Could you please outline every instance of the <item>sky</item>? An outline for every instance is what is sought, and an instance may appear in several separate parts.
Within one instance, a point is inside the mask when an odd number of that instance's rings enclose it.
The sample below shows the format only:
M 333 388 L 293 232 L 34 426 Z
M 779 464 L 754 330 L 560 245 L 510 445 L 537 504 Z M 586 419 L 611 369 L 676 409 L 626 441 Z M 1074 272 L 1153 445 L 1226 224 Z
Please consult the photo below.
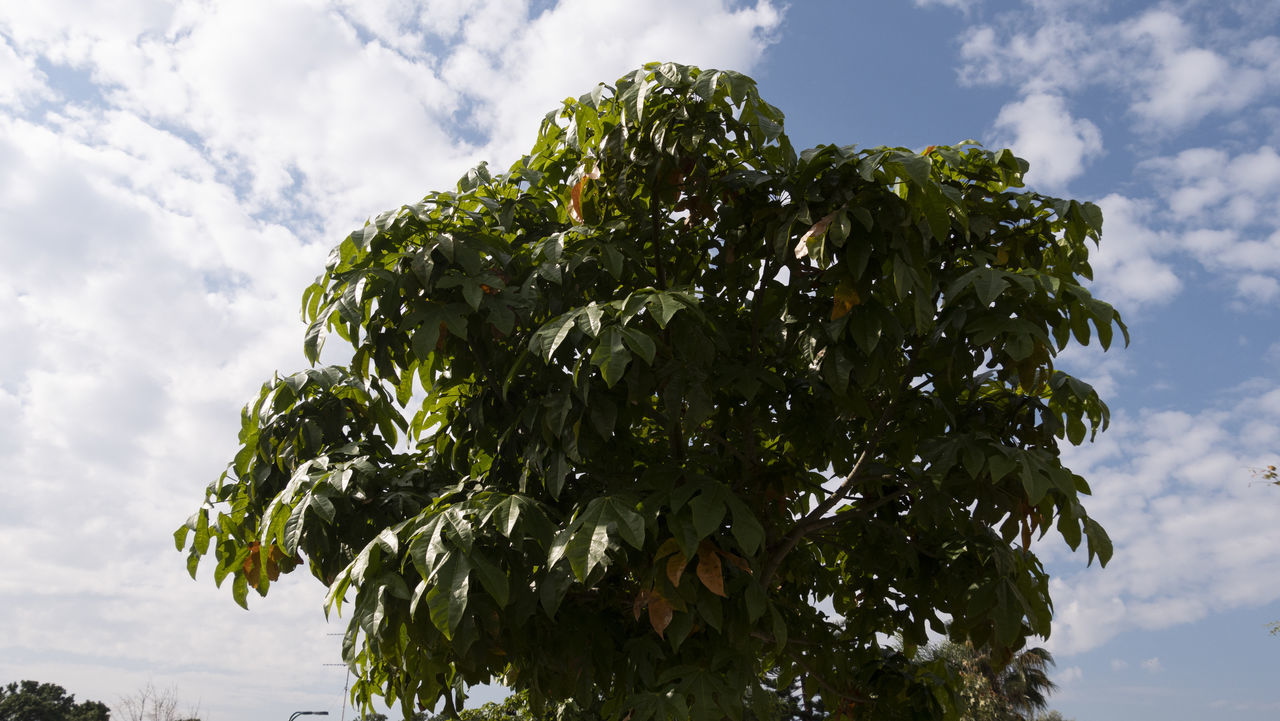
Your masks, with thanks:
M 1274 0 L 1103 1 L 1087 0 L 738 1 L 720 0 L 331 0 L 45 0 L 0 3 L 0 470 L 0 683 L 33 678 L 110 705 L 148 685 L 171 690 L 205 721 L 282 719 L 297 709 L 344 713 L 337 623 L 325 623 L 321 586 L 303 572 L 286 577 L 245 613 L 203 573 L 192 582 L 171 537 L 234 453 L 240 408 L 273 372 L 303 368 L 298 300 L 332 246 L 371 216 L 445 188 L 479 160 L 505 168 L 530 147 L 540 118 L 562 100 L 656 59 L 746 71 L 783 112 L 796 147 L 825 143 L 921 147 L 970 139 L 1011 148 L 1031 162 L 1031 188 L 1099 203 L 1106 218 L 1092 289 L 1121 309 L 1134 340 L 1128 348 L 1069 350 L 1059 364 L 1095 384 L 1113 409 L 1113 424 L 1095 443 L 1064 454 L 1095 491 L 1086 505 L 1116 541 L 1115 559 L 1103 570 L 1049 539 L 1038 547 L 1052 574 L 1056 616 L 1047 646 L 1057 657 L 1055 708 L 1079 721 L 1275 718 L 1280 704 L 1273 672 L 1280 648 L 1266 623 L 1280 619 L 1280 492 L 1249 473 L 1280 458 L 1280 7 Z

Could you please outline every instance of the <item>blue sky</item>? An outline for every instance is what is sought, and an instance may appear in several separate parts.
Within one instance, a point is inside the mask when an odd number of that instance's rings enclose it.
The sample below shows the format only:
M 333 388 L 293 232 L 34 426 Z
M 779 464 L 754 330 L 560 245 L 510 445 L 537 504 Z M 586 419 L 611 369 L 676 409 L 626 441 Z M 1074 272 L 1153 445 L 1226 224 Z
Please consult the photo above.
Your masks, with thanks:
M 1107 215 L 1094 288 L 1123 311 L 1135 342 L 1109 354 L 1071 350 L 1061 362 L 1098 386 L 1113 407 L 1114 426 L 1093 445 L 1068 454 L 1096 491 L 1088 506 L 1117 541 L 1114 563 L 1101 570 L 1049 540 L 1040 547 L 1054 576 L 1057 709 L 1082 721 L 1274 718 L 1280 703 L 1272 672 L 1280 645 L 1264 626 L 1280 614 L 1280 490 L 1252 482 L 1249 470 L 1280 457 L 1280 6 L 1272 1 L 943 0 L 904 2 L 657 0 L 648 3 L 497 0 L 198 1 L 0 3 L 0 466 L 6 469 L 0 534 L 0 681 L 37 678 L 109 704 L 149 683 L 173 690 L 208 721 L 282 718 L 298 708 L 342 712 L 343 669 L 321 609 L 322 587 L 297 573 L 244 613 L 208 581 L 190 582 L 169 537 L 232 454 L 239 408 L 272 371 L 302 366 L 297 299 L 332 245 L 369 216 L 447 186 L 481 158 L 505 167 L 529 146 L 540 117 L 561 100 L 655 58 L 741 70 L 758 78 L 764 96 L 785 111 L 794 143 L 922 146 L 971 139 L 1011 147 L 1033 163 L 1028 182 L 1038 190 L 1099 202 Z

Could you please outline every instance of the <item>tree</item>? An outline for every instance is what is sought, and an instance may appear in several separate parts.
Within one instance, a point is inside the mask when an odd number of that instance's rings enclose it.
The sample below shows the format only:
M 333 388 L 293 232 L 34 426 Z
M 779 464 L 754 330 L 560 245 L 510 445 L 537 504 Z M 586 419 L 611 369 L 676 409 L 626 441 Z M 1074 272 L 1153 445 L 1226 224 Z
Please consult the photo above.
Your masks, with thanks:
M 101 702 L 93 701 L 75 702 L 74 695 L 68 694 L 64 688 L 55 684 L 25 680 L 0 687 L 0 721 L 109 721 L 110 715 L 109 709 Z
M 782 116 L 743 74 L 653 63 L 548 114 L 532 151 L 501 175 L 477 166 L 451 190 L 380 215 L 342 241 L 302 300 L 308 370 L 273 378 L 243 413 L 240 451 L 175 537 L 192 575 L 208 553 L 239 604 L 303 561 L 328 589 L 326 609 L 351 612 L 342 653 L 358 676 L 352 696 L 455 711 L 462 688 L 498 677 L 540 706 L 570 700 L 610 718 L 739 718 L 747 699 L 763 699 L 761 672 L 776 668 L 838 715 L 881 718 L 937 712 L 940 678 L 909 660 L 931 629 L 979 644 L 1005 660 L 1032 634 L 1048 635 L 1051 609 L 1047 575 L 1029 545 L 1052 528 L 1105 564 L 1112 545 L 1079 502 L 1089 485 L 1060 462 L 1058 442 L 1080 443 L 1107 424 L 1107 408 L 1090 386 L 1053 367 L 1055 355 L 1074 340 L 1108 347 L 1121 318 L 1082 285 L 1103 220 L 1096 205 L 1020 191 L 1026 161 L 970 143 L 914 150 L 824 145 L 796 154 L 783 131 Z M 329 332 L 353 346 L 348 364 L 316 366 Z M 830 599 L 837 621 L 814 608 L 814 599 Z M 886 647 L 882 634 L 899 634 L 907 649 Z
M 963 721 L 1019 721 L 1036 718 L 1048 708 L 1048 697 L 1057 687 L 1047 674 L 1054 663 L 1051 653 L 1039 647 L 1025 649 L 1015 654 L 1003 665 L 996 663 L 988 649 L 978 650 L 970 643 L 947 642 L 927 651 L 925 658 L 941 660 L 954 679 L 953 686 L 957 689 L 958 711 Z
M 179 712 L 179 699 L 175 688 L 158 689 L 149 682 L 131 695 L 121 697 L 119 704 L 120 710 L 126 721 L 198 721 L 198 710 L 189 710 L 184 713 Z
M 1013 656 L 1012 660 L 998 673 L 996 686 L 1002 699 L 1008 704 L 1009 708 L 1023 718 L 1030 718 L 1039 713 L 1046 711 L 1048 707 L 1048 696 L 1058 687 L 1048 676 L 1048 669 L 1055 665 L 1052 655 L 1044 648 L 1036 647 L 1023 650 Z

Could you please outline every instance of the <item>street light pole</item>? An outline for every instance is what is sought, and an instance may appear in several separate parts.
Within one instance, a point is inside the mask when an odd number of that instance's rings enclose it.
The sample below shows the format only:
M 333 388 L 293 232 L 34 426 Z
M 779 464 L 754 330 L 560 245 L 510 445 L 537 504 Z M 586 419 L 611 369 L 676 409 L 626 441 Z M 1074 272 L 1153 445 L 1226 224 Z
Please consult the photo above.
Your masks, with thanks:
M 290 717 L 289 721 L 295 721 L 299 716 L 308 715 L 329 715 L 329 711 L 296 711 Z

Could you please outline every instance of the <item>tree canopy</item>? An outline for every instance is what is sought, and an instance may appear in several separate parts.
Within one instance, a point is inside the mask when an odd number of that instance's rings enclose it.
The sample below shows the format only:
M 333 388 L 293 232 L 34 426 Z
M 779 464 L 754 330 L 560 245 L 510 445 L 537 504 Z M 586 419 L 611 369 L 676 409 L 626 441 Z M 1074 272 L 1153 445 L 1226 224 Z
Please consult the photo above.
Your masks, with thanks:
M 64 688 L 56 684 L 25 680 L 0 686 L 0 721 L 109 721 L 110 711 L 106 705 L 98 701 L 76 702 L 74 695 L 68 694 Z
M 1025 160 L 969 142 L 917 150 L 824 145 L 797 153 L 783 131 L 783 117 L 743 74 L 663 63 L 649 65 L 548 113 L 531 152 L 499 175 L 479 165 L 448 190 L 378 216 L 342 241 L 302 300 L 308 370 L 272 378 L 243 413 L 239 452 L 176 537 L 192 575 L 208 553 L 239 604 L 303 561 L 328 589 L 327 608 L 350 614 L 342 653 L 359 677 L 354 696 L 453 712 L 465 686 L 496 679 L 527 693 L 533 706 L 569 701 L 612 719 L 743 718 L 767 670 L 782 688 L 798 677 L 833 715 L 886 718 L 936 712 L 947 702 L 938 677 L 909 659 L 931 629 L 989 648 L 1002 663 L 1033 634 L 1048 635 L 1052 608 L 1046 573 L 1029 544 L 1052 529 L 1105 564 L 1112 545 L 1080 503 L 1089 485 L 1060 462 L 1059 442 L 1080 443 L 1107 424 L 1108 409 L 1089 385 L 1053 367 L 1056 354 L 1073 342 L 1110 344 L 1120 316 L 1087 289 L 1089 243 L 1099 241 L 1102 217 L 1096 205 L 1024 191 Z M 349 363 L 319 366 L 324 338 L 335 333 L 353 348 Z

